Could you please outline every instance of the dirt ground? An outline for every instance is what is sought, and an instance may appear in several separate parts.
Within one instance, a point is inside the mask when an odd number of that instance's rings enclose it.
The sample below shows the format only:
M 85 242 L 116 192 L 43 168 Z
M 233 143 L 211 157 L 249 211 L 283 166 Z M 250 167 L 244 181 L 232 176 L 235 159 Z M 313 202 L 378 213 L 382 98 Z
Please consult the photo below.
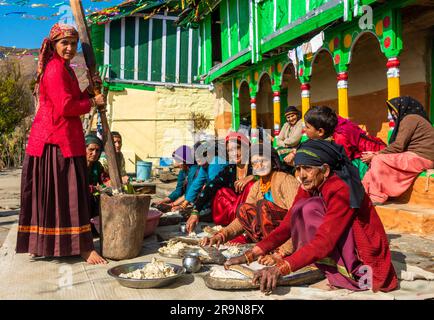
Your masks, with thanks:
M 0 247 L 1 247 L 12 225 L 17 221 L 19 212 L 20 202 L 20 185 L 21 169 L 14 169 L 8 170 L 0 171 Z

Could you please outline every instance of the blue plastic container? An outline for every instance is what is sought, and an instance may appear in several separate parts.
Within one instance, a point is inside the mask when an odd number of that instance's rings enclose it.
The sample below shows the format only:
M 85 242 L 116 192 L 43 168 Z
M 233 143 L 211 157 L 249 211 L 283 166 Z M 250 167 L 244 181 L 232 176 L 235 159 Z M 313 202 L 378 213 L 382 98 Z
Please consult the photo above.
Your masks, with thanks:
M 136 168 L 136 180 L 138 181 L 142 181 L 149 180 L 151 176 L 152 164 L 152 162 L 142 161 L 137 161 Z
M 166 167 L 170 166 L 173 162 L 173 159 L 172 158 L 162 157 L 160 159 L 159 166 L 162 167 Z

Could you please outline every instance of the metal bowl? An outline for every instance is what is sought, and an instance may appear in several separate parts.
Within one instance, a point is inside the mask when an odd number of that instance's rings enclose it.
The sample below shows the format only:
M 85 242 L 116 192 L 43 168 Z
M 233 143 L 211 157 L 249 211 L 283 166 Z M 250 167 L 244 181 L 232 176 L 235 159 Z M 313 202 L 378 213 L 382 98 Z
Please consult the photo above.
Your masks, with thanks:
M 185 268 L 175 264 L 167 263 L 166 264 L 174 268 L 176 275 L 169 277 L 165 278 L 147 279 L 132 279 L 119 277 L 120 274 L 124 273 L 128 273 L 142 268 L 150 262 L 143 262 L 139 263 L 132 263 L 120 265 L 112 268 L 107 271 L 109 275 L 117 280 L 122 286 L 130 288 L 142 289 L 149 288 L 154 288 L 166 286 L 172 283 L 182 276 L 186 272 Z

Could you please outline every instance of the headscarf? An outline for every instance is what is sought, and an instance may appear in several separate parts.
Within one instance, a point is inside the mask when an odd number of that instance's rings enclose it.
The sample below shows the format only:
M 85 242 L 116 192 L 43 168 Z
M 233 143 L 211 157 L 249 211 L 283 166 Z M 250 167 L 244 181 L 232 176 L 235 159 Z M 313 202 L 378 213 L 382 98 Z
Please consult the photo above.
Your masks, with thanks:
M 119 137 L 122 141 L 122 138 L 121 134 L 117 131 L 112 131 L 111 134 L 113 138 L 115 137 Z
M 288 106 L 285 110 L 285 115 L 287 115 L 289 113 L 296 113 L 297 115 L 297 119 L 300 120 L 302 115 L 301 111 L 299 110 L 294 106 Z
M 95 144 L 99 145 L 101 153 L 103 150 L 103 141 L 94 134 L 89 134 L 85 136 L 85 143 L 87 147 L 90 144 Z
M 320 166 L 327 163 L 333 171 L 347 184 L 350 189 L 350 207 L 353 208 L 361 208 L 360 207 L 365 195 L 365 191 L 361 182 L 358 170 L 352 164 L 345 154 L 343 147 L 332 142 L 324 140 L 315 139 L 313 140 L 308 140 L 300 145 L 297 150 L 294 161 L 295 165 Z
M 230 141 L 235 141 L 239 142 L 248 146 L 250 145 L 250 142 L 248 138 L 244 134 L 236 132 L 231 131 L 226 137 L 225 140 L 227 144 Z
M 190 165 L 194 164 L 194 158 L 192 149 L 189 146 L 183 145 L 179 147 L 173 152 L 172 157 L 177 161 L 183 162 L 185 164 Z
M 78 39 L 79 37 L 77 30 L 71 25 L 55 23 L 51 29 L 48 37 L 44 39 L 41 47 L 39 52 L 38 61 L 37 77 L 36 81 L 39 83 L 43 73 L 49 61 L 52 57 L 55 52 L 54 43 L 59 40 L 69 37 L 74 37 Z
M 400 124 L 404 117 L 411 114 L 415 114 L 421 116 L 431 124 L 431 123 L 421 103 L 415 99 L 409 96 L 402 96 L 385 101 L 390 112 L 392 110 L 398 114 L 397 119 L 395 119 L 395 126 L 389 141 L 389 143 L 393 143 L 397 136 L 399 129 Z

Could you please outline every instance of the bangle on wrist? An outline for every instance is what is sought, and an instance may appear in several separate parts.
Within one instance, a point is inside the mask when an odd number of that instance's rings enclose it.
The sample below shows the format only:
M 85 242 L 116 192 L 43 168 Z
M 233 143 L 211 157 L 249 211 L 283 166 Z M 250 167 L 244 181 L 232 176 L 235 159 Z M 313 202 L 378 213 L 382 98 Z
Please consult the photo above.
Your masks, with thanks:
M 253 252 L 251 250 L 244 252 L 244 255 L 246 259 L 246 263 L 247 265 L 251 264 L 254 260 Z
M 222 242 L 225 243 L 226 241 L 226 237 L 223 233 L 223 232 L 220 231 L 216 233 L 215 236 L 220 236 L 222 238 Z
M 195 210 L 194 209 L 191 213 L 191 216 L 199 216 L 199 212 Z
M 291 268 L 290 264 L 286 260 L 282 260 L 277 263 L 276 266 L 281 274 L 282 275 L 286 275 L 291 273 Z

